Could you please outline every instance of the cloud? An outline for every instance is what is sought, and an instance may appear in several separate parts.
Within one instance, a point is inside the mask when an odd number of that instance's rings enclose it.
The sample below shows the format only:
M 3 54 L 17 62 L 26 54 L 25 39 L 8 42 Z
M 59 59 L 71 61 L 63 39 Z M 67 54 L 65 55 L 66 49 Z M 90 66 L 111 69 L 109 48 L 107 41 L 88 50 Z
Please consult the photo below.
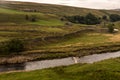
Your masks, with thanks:
M 107 9 L 120 8 L 120 4 L 119 6 L 120 0 L 98 0 L 100 1 L 96 0 L 85 0 L 83 1 L 84 3 L 83 4 L 79 4 L 79 2 L 76 4 L 79 6 L 91 8 L 103 9 Z M 83 2 L 81 0 L 78 1 Z
M 120 8 L 120 3 L 119 5 L 120 1 L 120 0 L 10 0 L 13 1 L 26 1 L 33 2 L 46 3 L 55 4 L 66 5 L 80 7 L 92 8 L 99 9 L 109 9 Z

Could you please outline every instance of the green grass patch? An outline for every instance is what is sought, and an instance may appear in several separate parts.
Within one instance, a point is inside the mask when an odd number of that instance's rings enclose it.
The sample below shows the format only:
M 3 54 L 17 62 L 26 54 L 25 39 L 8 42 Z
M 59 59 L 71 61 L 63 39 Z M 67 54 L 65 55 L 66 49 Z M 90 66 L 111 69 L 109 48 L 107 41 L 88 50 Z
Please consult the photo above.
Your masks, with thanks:
M 19 12 L 15 10 L 8 9 L 2 8 L 0 8 L 0 13 L 13 14 L 20 13 L 20 10 Z M 21 13 L 23 13 L 22 10 Z
M 105 34 L 95 33 L 81 33 L 80 35 L 76 36 L 64 37 L 66 38 L 60 41 L 59 42 L 44 46 L 45 47 L 50 47 L 48 48 L 53 47 L 58 47 L 63 46 L 61 47 L 65 46 L 69 46 L 72 45 L 70 46 L 77 45 L 81 46 L 88 45 L 93 44 L 91 45 L 96 44 L 98 44 L 107 42 L 110 37 L 103 35 Z
M 25 12 L 17 10 L 8 9 L 2 8 L 0 8 L 0 25 L 34 25 L 49 26 L 63 26 L 64 24 L 65 23 L 59 20 L 58 16 L 50 14 L 45 14 L 37 12 Z M 37 21 L 33 22 L 31 20 L 33 16 L 37 19 L 35 20 Z M 26 18 L 26 14 L 28 17 L 28 21 Z
M 62 21 L 55 19 L 57 20 L 40 20 L 36 22 L 31 22 L 27 24 L 31 24 L 34 25 L 32 24 L 36 25 L 47 26 L 64 26 L 64 23 Z

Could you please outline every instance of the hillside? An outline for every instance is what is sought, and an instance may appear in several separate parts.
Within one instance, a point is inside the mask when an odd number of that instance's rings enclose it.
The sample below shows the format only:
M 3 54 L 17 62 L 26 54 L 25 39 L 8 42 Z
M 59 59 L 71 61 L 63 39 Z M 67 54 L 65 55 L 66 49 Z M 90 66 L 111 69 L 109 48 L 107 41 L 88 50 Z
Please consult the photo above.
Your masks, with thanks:
M 116 11 L 120 11 L 120 9 L 115 9 Z
M 74 59 L 74 57 L 76 57 L 75 62 L 76 64 L 77 58 L 81 58 L 88 55 L 95 56 L 92 54 L 98 54 L 120 51 L 120 11 L 116 10 L 104 10 L 90 9 L 74 7 L 57 5 L 45 4 L 26 2 L 8 1 L 1 0 L 3 1 L 0 1 L 0 67 L 0 80 L 120 80 L 120 58 L 112 59 L 102 61 L 93 63 L 94 64 L 77 64 L 68 66 L 64 66 L 46 69 L 41 70 L 29 71 L 11 72 L 5 73 L 1 73 L 1 71 L 4 71 L 4 66 L 6 71 L 13 70 L 12 66 L 13 68 L 14 66 L 16 71 L 20 66 L 16 64 L 23 64 L 22 68 L 27 68 L 23 66 L 30 62 L 36 63 L 33 61 L 41 61 L 44 65 L 43 61 L 46 60 L 50 63 L 49 61 L 54 59 L 67 58 L 72 57 L 69 61 L 72 59 L 72 63 Z M 93 57 L 89 58 L 88 56 L 89 60 L 93 59 L 96 60 L 96 57 Z M 113 55 L 106 54 L 113 58 L 114 53 L 110 53 Z M 105 59 L 108 59 L 108 56 L 104 56 L 107 58 Z M 118 56 L 119 52 L 117 52 L 116 56 L 117 54 Z M 62 62 L 58 60 L 58 62 L 62 63 Z M 35 64 L 38 66 L 39 64 L 40 63 Z M 30 66 L 29 68 L 35 68 Z M 63 63 L 65 64 L 68 62 L 64 63 L 64 60 Z M 24 69 L 19 69 L 22 70 L 26 70 Z M 12 68 L 8 68 L 9 66 Z M 52 63 L 55 64 L 55 62 Z M 80 61 L 83 62 L 85 61 Z M 9 65 L 12 64 L 14 65 Z
M 96 15 L 99 19 L 100 16 L 107 15 L 114 13 L 119 14 L 119 12 L 115 11 L 105 10 L 101 10 L 89 9 L 72 7 L 56 5 L 43 4 L 23 2 L 0 2 L 0 49 L 1 53 L 0 56 L 3 58 L 0 58 L 0 64 L 9 63 L 20 63 L 25 61 L 46 59 L 59 58 L 71 56 L 82 56 L 90 54 L 98 53 L 115 51 L 120 50 L 120 40 L 119 36 L 120 36 L 119 32 L 115 34 L 112 34 L 108 33 L 108 28 L 107 26 L 103 26 L 103 23 L 99 24 L 91 25 L 84 24 L 72 23 L 66 20 L 61 20 L 61 17 L 62 19 L 64 15 L 70 16 L 68 15 L 86 15 L 91 12 L 91 13 Z M 25 50 L 21 52 L 17 56 L 15 55 L 19 53 L 13 53 L 15 52 L 8 53 L 4 52 L 6 48 L 7 47 L 3 46 L 3 45 L 13 39 L 18 39 L 24 42 L 24 44 Z M 115 24 L 114 28 L 120 29 L 120 22 L 114 22 Z M 16 60 L 16 57 L 20 57 L 18 58 Z M 109 22 L 105 24 L 107 25 Z M 5 56 L 9 56 L 10 57 L 7 57 Z M 4 56 L 4 57 L 1 56 L 5 55 Z M 12 54 L 13 57 L 11 57 Z M 24 60 L 23 58 L 24 55 Z
M 39 25 L 43 25 L 43 27 L 45 23 L 47 25 L 48 24 L 52 24 L 49 26 L 54 26 L 54 24 L 57 26 L 62 25 L 62 23 L 59 19 L 59 17 L 55 15 L 49 14 L 37 13 L 39 12 L 35 13 L 24 12 L 22 11 L 16 10 L 4 8 L 0 8 L 0 22 L 1 24 L 0 25 L 13 25 L 11 24 L 15 25 L 19 25 L 17 24 L 22 25 L 34 25 L 32 24 L 36 25 L 34 24 Z M 37 22 L 31 20 L 34 20 L 35 17 Z
M 13 9 L 27 11 L 34 11 L 34 10 L 38 12 L 49 14 L 55 14 L 64 16 L 65 15 L 84 15 L 88 13 L 92 13 L 98 16 L 107 15 L 114 13 L 116 14 L 120 14 L 120 12 L 109 10 L 99 10 L 91 9 L 81 8 L 66 6 L 55 5 L 47 4 L 34 3 L 26 2 L 6 2 L 2 3 L 1 1 L 0 6 L 3 7 Z
M 57 5 L 45 4 L 36 3 L 24 2 L 20 2 L 6 1 L 2 1 L 4 2 L 0 2 L 0 23 L 1 23 L 0 25 L 19 25 L 17 24 L 22 25 L 33 25 L 48 26 L 48 25 L 51 26 L 64 26 L 65 22 L 63 22 L 59 19 L 63 18 L 63 16 L 78 15 L 85 15 L 89 13 L 91 13 L 97 16 L 97 17 L 101 17 L 105 15 L 107 16 L 111 14 L 120 14 L 120 12 L 119 11 L 109 10 L 99 10 L 91 9 L 81 8 L 66 6 Z M 31 20 L 34 19 L 35 17 L 37 21 L 35 22 Z

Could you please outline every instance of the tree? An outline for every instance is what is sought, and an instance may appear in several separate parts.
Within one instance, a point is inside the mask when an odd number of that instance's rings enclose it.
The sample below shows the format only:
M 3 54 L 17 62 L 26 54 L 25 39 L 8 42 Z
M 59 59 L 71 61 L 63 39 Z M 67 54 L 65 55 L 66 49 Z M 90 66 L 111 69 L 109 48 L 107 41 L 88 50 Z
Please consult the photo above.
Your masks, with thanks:
M 6 53 L 12 53 L 17 52 L 15 53 L 21 52 L 25 50 L 24 45 L 22 41 L 18 39 L 14 39 L 10 40 L 9 42 L 7 42 L 5 46 L 4 46 L 6 51 L 8 52 Z
M 109 33 L 113 33 L 114 31 L 114 24 L 108 24 L 108 31 Z
M 106 15 L 104 15 L 105 16 L 102 16 L 103 25 L 105 28 L 106 25 L 106 21 L 107 23 L 108 19 Z
M 73 16 L 69 16 L 65 17 L 67 20 L 73 23 L 87 24 L 90 25 L 99 24 L 101 22 L 101 18 L 99 18 L 94 15 L 90 13 L 89 13 L 85 16 L 81 16 L 77 15 Z
M 113 22 L 120 21 L 120 15 L 116 14 L 112 14 L 108 17 L 111 19 L 109 20 Z
M 102 19 L 106 21 L 108 20 L 107 16 L 105 14 L 103 17 L 102 15 Z
M 25 17 L 26 20 L 29 20 L 29 16 L 27 14 Z
M 86 20 L 86 24 L 91 24 L 89 25 L 98 24 L 100 23 L 100 19 L 98 18 L 94 15 L 90 13 L 88 13 L 85 18 Z

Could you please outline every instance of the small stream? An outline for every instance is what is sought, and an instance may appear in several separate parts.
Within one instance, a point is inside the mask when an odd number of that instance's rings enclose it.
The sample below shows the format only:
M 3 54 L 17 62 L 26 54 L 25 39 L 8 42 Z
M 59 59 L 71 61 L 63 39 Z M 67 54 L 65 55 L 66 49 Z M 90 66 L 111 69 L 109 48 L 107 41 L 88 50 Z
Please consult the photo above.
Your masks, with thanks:
M 92 63 L 100 61 L 107 59 L 120 57 L 120 51 L 116 52 L 107 53 L 99 54 L 95 54 L 82 57 L 78 58 L 79 57 L 71 57 L 59 59 L 48 60 L 34 61 L 24 63 L 18 64 L 14 64 L 0 65 L 0 72 L 14 71 L 23 70 L 27 71 L 32 70 L 42 69 L 47 68 L 61 66 L 66 66 L 78 63 Z

